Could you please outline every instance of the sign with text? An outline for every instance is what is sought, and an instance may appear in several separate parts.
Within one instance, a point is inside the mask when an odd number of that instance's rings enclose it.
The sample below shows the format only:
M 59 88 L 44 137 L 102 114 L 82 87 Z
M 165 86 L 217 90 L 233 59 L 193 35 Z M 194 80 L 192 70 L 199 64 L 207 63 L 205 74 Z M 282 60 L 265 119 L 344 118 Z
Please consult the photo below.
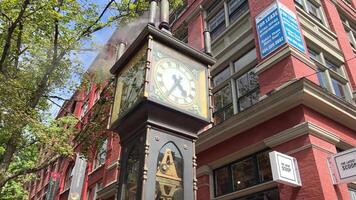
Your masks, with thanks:
M 265 57 L 286 43 L 287 43 L 301 51 L 305 53 L 305 48 L 302 37 L 300 29 L 298 24 L 296 15 L 290 10 L 282 4 L 278 2 L 272 4 L 258 15 L 256 17 L 256 25 L 259 43 L 261 57 L 264 58 Z
M 329 157 L 328 162 L 329 160 L 329 166 L 330 166 L 334 181 L 335 184 L 344 183 L 348 183 L 355 182 L 356 180 L 356 148 L 355 148 L 335 154 Z
M 297 161 L 294 157 L 289 156 L 275 151 L 269 153 L 270 160 L 273 178 L 274 181 L 288 185 L 296 187 L 302 186 L 301 182 Z

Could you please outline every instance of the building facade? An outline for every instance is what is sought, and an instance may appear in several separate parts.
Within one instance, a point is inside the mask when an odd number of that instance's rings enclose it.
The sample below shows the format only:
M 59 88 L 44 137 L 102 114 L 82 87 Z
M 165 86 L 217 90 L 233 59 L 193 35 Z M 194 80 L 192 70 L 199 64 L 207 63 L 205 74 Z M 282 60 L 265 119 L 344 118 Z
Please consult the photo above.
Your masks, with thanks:
M 356 199 L 356 184 L 333 184 L 327 161 L 329 155 L 356 147 L 356 0 L 278 0 L 282 4 L 296 15 L 305 51 L 299 50 L 286 42 L 266 56 L 261 56 L 259 39 L 255 20 L 258 15 L 276 1 L 270 0 L 187 0 L 182 8 L 171 14 L 172 33 L 177 37 L 197 49 L 204 50 L 204 21 L 208 24 L 212 40 L 212 55 L 218 60 L 211 70 L 211 84 L 214 107 L 214 125 L 201 132 L 196 144 L 198 191 L 197 198 L 201 200 L 294 199 Z M 108 133 L 108 141 L 103 143 L 106 147 L 95 151 L 95 159 L 88 162 L 82 193 L 82 199 L 114 199 L 116 194 L 119 153 L 119 139 L 115 133 Z M 64 157 L 48 169 L 40 173 L 41 177 L 30 186 L 30 199 L 41 199 L 52 180 L 58 180 L 58 187 L 55 192 L 55 199 L 68 199 L 68 190 L 71 180 L 71 169 L 75 161 Z M 302 186 L 294 187 L 273 181 L 268 152 L 277 151 L 297 158 Z M 73 98 L 77 95 L 86 100 L 75 105 L 65 104 L 77 117 L 85 117 L 87 112 L 94 104 L 96 90 L 94 85 L 86 96 L 79 92 Z

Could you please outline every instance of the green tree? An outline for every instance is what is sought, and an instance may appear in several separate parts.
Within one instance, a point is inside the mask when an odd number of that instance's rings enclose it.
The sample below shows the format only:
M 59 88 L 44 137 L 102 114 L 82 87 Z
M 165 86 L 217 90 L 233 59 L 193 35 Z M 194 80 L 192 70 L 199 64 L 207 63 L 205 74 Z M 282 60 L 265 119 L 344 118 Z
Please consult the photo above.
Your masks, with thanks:
M 37 172 L 55 161 L 58 157 L 73 155 L 72 140 L 79 133 L 73 128 L 78 120 L 71 116 L 50 120 L 48 113 L 53 98 L 63 98 L 58 96 L 53 96 L 53 91 L 66 88 L 72 84 L 70 77 L 75 73 L 80 72 L 81 66 L 75 57 L 76 49 L 80 49 L 83 45 L 90 40 L 93 33 L 115 23 L 124 23 L 139 16 L 148 9 L 150 3 L 146 0 L 106 0 L 103 8 L 87 0 L 1 0 L 0 5 L 0 193 L 0 199 L 11 198 L 6 195 L 13 190 L 18 191 L 19 184 L 30 174 Z M 181 4 L 181 0 L 172 0 L 171 2 L 174 7 Z M 108 20 L 104 17 L 110 10 L 115 13 Z

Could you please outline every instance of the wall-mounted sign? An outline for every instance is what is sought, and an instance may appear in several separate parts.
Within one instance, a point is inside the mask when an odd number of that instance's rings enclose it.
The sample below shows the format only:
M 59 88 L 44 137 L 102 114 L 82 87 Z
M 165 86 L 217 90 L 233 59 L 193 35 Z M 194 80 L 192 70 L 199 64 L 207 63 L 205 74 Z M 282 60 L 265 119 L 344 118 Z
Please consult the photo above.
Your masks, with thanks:
M 334 181 L 334 184 L 355 182 L 356 180 L 356 148 L 355 148 L 335 154 L 329 157 L 328 162 L 329 160 L 329 165 L 331 169 L 332 176 Z
M 287 43 L 305 53 L 305 48 L 302 37 L 300 29 L 298 25 L 297 18 L 295 14 L 285 6 L 277 1 L 272 4 L 258 15 L 256 17 L 256 25 L 259 43 L 261 57 L 264 58 L 275 50 L 282 46 L 283 44 Z
M 301 182 L 298 166 L 297 161 L 294 157 L 289 156 L 275 151 L 269 153 L 270 160 L 273 178 L 274 181 L 292 186 L 297 187 L 302 185 Z

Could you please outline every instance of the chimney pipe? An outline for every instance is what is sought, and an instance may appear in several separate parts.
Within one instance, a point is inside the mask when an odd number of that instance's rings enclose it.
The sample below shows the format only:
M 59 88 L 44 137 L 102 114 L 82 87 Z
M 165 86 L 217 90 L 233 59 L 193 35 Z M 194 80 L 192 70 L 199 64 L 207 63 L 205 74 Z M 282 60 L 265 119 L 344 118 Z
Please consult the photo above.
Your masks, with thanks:
M 149 15 L 148 23 L 154 26 L 155 26 L 156 14 L 157 3 L 156 0 L 151 0 L 150 4 Z
M 122 55 L 125 51 L 126 49 L 126 43 L 122 41 L 119 41 L 119 43 L 117 49 L 117 56 L 116 60 L 118 60 Z
M 211 56 L 212 55 L 211 44 L 211 37 L 207 22 L 207 12 L 200 7 L 203 13 L 203 24 L 204 32 L 203 30 L 204 38 L 204 45 L 205 53 Z
M 169 1 L 167 0 L 161 0 L 160 5 L 160 23 L 159 28 L 162 29 L 169 31 L 170 30 L 169 23 Z

